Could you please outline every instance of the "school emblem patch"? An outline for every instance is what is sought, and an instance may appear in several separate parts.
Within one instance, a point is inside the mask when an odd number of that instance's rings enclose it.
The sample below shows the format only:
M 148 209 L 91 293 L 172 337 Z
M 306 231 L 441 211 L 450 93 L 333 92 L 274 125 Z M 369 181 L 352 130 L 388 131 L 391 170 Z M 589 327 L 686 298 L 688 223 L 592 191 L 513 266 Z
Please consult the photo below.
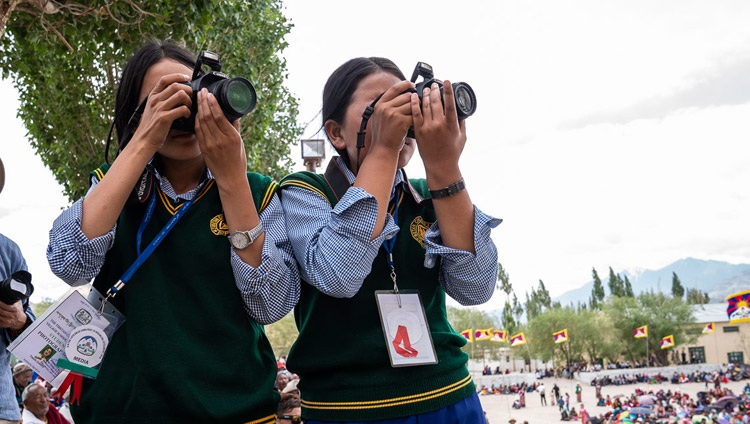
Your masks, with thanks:
M 417 216 L 410 224 L 410 232 L 413 239 L 419 243 L 423 248 L 427 248 L 424 240 L 426 232 L 432 224 L 432 223 L 425 221 L 421 216 Z
M 211 219 L 210 224 L 210 228 L 212 233 L 218 236 L 228 236 L 228 226 L 225 221 L 223 214 L 218 214 Z

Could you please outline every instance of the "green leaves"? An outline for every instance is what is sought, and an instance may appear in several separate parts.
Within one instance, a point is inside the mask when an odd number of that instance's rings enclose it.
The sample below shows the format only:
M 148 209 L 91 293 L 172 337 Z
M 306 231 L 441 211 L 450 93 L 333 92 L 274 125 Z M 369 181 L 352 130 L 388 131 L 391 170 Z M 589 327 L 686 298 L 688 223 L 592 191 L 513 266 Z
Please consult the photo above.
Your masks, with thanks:
M 14 12 L 0 41 L 0 71 L 4 77 L 11 76 L 20 94 L 19 117 L 24 121 L 30 143 L 64 188 L 65 194 L 72 200 L 82 197 L 88 189 L 88 172 L 104 162 L 104 150 L 114 111 L 114 96 L 121 68 L 130 55 L 150 38 L 171 38 L 182 42 L 197 54 L 200 49 L 210 49 L 222 55 L 223 71 L 230 76 L 244 76 L 252 82 L 258 92 L 259 100 L 256 110 L 242 119 L 242 134 L 248 156 L 248 169 L 280 178 L 291 170 L 290 147 L 301 133 L 296 121 L 298 103 L 283 85 L 287 74 L 285 63 L 279 53 L 288 45 L 284 39 L 291 27 L 281 12 L 281 2 L 272 0 L 248 1 L 223 0 L 209 1 L 194 0 L 188 1 L 167 0 L 158 2 L 117 2 L 95 1 L 88 5 L 69 4 L 58 13 L 41 15 L 22 11 Z M 116 144 L 114 139 L 109 158 L 113 160 Z

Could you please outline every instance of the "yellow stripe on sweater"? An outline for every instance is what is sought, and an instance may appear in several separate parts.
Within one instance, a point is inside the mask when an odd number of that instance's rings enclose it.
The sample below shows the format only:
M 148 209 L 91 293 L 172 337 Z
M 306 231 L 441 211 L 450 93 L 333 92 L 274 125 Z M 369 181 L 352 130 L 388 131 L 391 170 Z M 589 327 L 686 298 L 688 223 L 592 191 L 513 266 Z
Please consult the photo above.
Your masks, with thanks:
M 184 205 L 184 203 L 179 204 L 175 207 L 171 202 L 167 195 L 163 193 L 162 189 L 158 189 L 157 192 L 163 204 L 168 212 L 172 215 L 176 213 L 178 209 Z M 215 183 L 215 179 L 208 179 L 200 191 L 195 197 L 194 203 L 198 202 L 208 191 Z
M 259 212 L 264 210 L 268 205 L 269 204 L 278 185 L 276 182 L 272 182 L 268 187 L 265 193 L 261 204 L 259 208 Z
M 302 406 L 309 409 L 334 410 L 346 410 L 369 409 L 394 407 L 406 404 L 417 403 L 444 396 L 467 386 L 472 382 L 470 374 L 463 379 L 450 385 L 431 391 L 423 393 L 395 398 L 372 401 L 344 402 L 317 402 L 301 400 Z
M 321 196 L 324 200 L 328 201 L 327 196 L 320 190 L 316 187 L 310 184 L 303 181 L 295 180 L 286 180 L 281 185 L 282 187 L 287 186 L 294 186 L 309 190 L 314 192 Z
M 276 418 L 275 414 L 256 420 L 247 422 L 244 424 L 272 424 L 276 422 Z

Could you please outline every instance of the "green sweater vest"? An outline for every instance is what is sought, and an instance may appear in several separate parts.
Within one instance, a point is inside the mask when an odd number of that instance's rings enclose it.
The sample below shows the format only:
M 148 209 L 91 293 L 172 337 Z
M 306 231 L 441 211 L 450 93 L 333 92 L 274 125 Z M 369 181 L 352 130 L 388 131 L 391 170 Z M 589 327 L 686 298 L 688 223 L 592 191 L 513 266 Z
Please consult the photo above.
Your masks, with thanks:
M 467 341 L 452 329 L 446 316 L 445 293 L 438 281 L 439 261 L 432 270 L 424 267 L 424 233 L 436 219 L 430 200 L 420 202 L 410 193 L 404 193 L 398 212 L 400 230 L 393 252 L 398 288 L 419 290 L 438 359 L 438 364 L 395 368 L 391 366 L 374 294 L 375 290 L 392 290 L 393 286 L 385 251 L 382 246 L 372 265 L 372 270 L 357 294 L 351 299 L 333 298 L 322 293 L 309 284 L 303 284 L 299 303 L 295 309 L 295 318 L 300 333 L 290 352 L 286 367 L 301 376 L 299 386 L 302 398 L 303 415 L 305 419 L 340 421 L 382 420 L 414 415 L 437 410 L 470 396 L 476 391 L 466 366 L 468 356 L 460 349 Z M 337 202 L 337 196 L 327 182 L 333 180 L 329 176 L 303 172 L 290 175 L 281 182 L 282 189 L 290 185 L 309 189 L 325 196 L 333 207 Z M 428 193 L 425 180 L 409 180 L 422 198 Z
M 214 180 L 208 180 L 188 211 L 112 302 L 126 315 L 126 321 L 113 337 L 96 380 L 85 380 L 80 406 L 73 408 L 75 423 L 246 423 L 273 423 L 279 396 L 273 388 L 276 372 L 274 354 L 262 327 L 247 315 L 230 266 L 230 247 L 217 188 Z M 107 254 L 104 265 L 93 285 L 102 293 L 106 291 L 136 259 L 136 234 L 148 202 L 141 203 L 132 198 L 119 217 L 114 245 Z M 154 214 L 144 233 L 141 247 L 142 251 L 174 214 L 177 207 L 157 188 L 153 188 L 150 196 L 157 196 Z M 278 186 L 270 178 L 248 172 L 256 209 L 263 210 Z M 106 166 L 91 173 L 101 178 L 106 170 Z

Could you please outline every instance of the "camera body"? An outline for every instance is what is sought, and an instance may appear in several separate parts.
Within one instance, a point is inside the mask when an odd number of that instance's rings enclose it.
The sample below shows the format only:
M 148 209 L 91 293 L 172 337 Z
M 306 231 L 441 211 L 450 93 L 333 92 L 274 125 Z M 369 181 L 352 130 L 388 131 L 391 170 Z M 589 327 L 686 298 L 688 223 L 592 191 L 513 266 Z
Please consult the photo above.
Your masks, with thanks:
M 227 119 L 231 122 L 249 113 L 256 107 L 257 97 L 254 87 L 247 79 L 240 77 L 230 78 L 225 74 L 221 72 L 221 63 L 219 55 L 213 52 L 205 50 L 200 52 L 196 62 L 191 81 L 183 83 L 191 87 L 192 91 L 191 117 L 177 119 L 172 123 L 172 128 L 189 132 L 194 132 L 195 117 L 197 110 L 197 95 L 200 90 L 205 88 L 215 96 Z M 211 69 L 207 72 L 203 72 L 204 65 Z
M 20 300 L 25 300 L 33 293 L 34 289 L 31 283 L 31 275 L 29 272 L 21 270 L 14 273 L 4 280 L 0 281 L 0 302 L 10 305 L 15 303 Z
M 475 94 L 472 88 L 466 83 L 460 82 L 452 83 L 458 119 L 459 120 L 464 120 L 475 113 L 477 104 Z M 441 96 L 441 100 L 443 100 L 443 81 L 434 78 L 433 69 L 430 65 L 423 62 L 417 62 L 410 81 L 417 84 L 415 88 L 421 104 L 422 98 L 422 93 L 425 87 L 430 87 L 433 83 L 437 83 Z M 417 77 L 423 76 L 423 81 L 416 83 Z
M 477 104 L 476 97 L 473 90 L 467 83 L 461 82 L 452 83 L 458 120 L 464 120 L 475 113 Z M 415 89 L 420 101 L 421 106 L 424 87 L 430 87 L 434 82 L 438 85 L 441 97 L 444 105 L 443 84 L 441 80 L 435 79 L 432 66 L 423 62 L 417 62 L 410 81 L 415 84 Z M 410 128 L 407 137 L 415 138 L 413 128 Z M 420 75 L 423 79 L 420 83 L 416 82 Z

